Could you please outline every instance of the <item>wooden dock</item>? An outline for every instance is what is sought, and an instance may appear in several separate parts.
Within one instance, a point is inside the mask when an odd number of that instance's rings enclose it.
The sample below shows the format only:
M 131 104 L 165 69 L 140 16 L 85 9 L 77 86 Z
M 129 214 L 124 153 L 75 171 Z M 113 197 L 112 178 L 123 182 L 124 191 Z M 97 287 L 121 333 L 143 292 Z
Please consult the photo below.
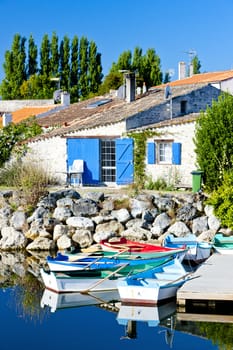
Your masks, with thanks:
M 178 311 L 187 308 L 187 305 L 197 306 L 204 305 L 210 308 L 215 308 L 217 303 L 230 303 L 232 308 L 233 302 L 233 255 L 222 255 L 215 253 L 197 269 L 193 275 L 194 278 L 186 282 L 177 292 L 177 301 Z

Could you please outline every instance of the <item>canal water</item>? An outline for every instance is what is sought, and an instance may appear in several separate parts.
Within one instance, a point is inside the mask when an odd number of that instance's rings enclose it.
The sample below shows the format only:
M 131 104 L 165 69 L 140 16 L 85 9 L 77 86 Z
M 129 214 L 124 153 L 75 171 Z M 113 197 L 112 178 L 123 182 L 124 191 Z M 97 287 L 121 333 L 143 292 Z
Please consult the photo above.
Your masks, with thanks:
M 57 294 L 44 289 L 42 285 L 34 282 L 30 277 L 26 284 L 17 282 L 12 286 L 7 286 L 6 283 L 1 283 L 0 296 L 0 350 L 22 349 L 45 350 L 49 349 L 60 350 L 68 349 L 77 350 L 128 350 L 157 349 L 162 350 L 169 349 L 180 350 L 185 349 L 194 350 L 233 349 L 233 318 L 232 314 L 225 318 L 221 316 L 223 321 L 217 323 L 215 317 L 209 317 L 210 321 L 205 323 L 206 315 L 200 315 L 199 320 L 194 322 L 189 320 L 177 311 L 175 301 L 156 307 L 152 307 L 124 305 L 119 302 L 117 293 L 104 293 L 89 295 L 80 295 L 79 293 Z

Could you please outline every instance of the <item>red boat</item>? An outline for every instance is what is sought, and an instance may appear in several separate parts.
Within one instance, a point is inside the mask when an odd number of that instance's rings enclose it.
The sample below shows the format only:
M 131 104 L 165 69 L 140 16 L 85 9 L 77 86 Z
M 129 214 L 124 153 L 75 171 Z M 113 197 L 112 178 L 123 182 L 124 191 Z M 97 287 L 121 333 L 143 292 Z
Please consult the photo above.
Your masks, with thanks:
M 187 251 L 186 247 L 172 248 L 165 247 L 158 245 L 151 244 L 142 242 L 133 241 L 129 240 L 124 237 L 120 237 L 119 240 L 115 239 L 107 240 L 102 240 L 98 243 L 103 251 L 111 253 L 129 253 L 133 255 L 143 255 L 143 257 L 148 256 L 159 256 L 179 254 L 184 256 L 185 252 Z

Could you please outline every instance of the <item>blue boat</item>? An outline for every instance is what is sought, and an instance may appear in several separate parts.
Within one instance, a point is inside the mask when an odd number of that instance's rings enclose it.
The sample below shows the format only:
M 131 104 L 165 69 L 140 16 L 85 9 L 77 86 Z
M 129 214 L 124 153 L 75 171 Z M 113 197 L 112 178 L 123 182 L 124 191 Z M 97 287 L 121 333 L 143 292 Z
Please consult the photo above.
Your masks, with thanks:
M 189 234 L 182 237 L 176 237 L 172 234 L 168 234 L 165 238 L 163 242 L 164 247 L 176 248 L 180 248 L 185 246 L 187 249 L 186 254 L 185 252 L 184 260 L 195 263 L 196 264 L 202 263 L 204 261 L 209 258 L 213 244 L 208 242 L 202 241 L 198 241 L 197 236 L 193 234 Z

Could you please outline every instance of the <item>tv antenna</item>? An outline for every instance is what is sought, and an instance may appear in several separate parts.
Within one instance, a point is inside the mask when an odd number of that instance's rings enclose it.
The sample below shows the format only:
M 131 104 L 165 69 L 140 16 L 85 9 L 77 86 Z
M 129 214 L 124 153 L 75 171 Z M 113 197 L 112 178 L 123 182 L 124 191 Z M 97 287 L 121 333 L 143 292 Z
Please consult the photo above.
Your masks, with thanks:
M 193 49 L 191 49 L 188 51 L 183 52 L 189 55 L 189 57 L 190 63 L 196 55 L 198 53 Z

